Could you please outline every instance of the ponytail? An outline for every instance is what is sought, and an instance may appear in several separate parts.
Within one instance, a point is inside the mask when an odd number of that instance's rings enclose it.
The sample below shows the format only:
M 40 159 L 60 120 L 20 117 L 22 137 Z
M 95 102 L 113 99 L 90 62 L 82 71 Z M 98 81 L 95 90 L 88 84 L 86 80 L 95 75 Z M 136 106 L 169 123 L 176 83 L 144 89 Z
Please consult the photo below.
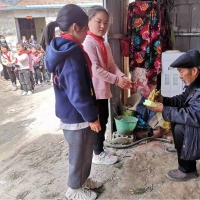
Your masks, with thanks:
M 47 45 L 49 45 L 52 39 L 55 38 L 55 28 L 58 27 L 63 32 L 65 32 L 69 30 L 70 26 L 74 23 L 75 23 L 81 28 L 82 28 L 88 25 L 88 17 L 84 11 L 78 6 L 73 4 L 67 4 L 61 8 L 57 16 L 57 17 L 56 21 L 52 22 L 49 23 L 44 29 L 42 34 L 42 38 L 40 43 L 43 49 L 46 50 Z
M 56 21 L 52 22 L 50 22 L 44 29 L 42 35 L 41 41 L 40 43 L 42 47 L 44 50 L 44 51 L 46 50 L 46 46 L 49 45 L 52 39 L 55 38 L 55 28 L 58 26 Z

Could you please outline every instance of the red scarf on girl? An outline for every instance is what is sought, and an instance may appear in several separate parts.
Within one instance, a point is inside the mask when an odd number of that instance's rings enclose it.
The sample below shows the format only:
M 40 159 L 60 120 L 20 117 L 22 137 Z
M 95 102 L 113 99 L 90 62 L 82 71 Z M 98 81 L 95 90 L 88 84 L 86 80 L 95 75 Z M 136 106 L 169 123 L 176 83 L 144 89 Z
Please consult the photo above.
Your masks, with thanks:
M 88 67 L 91 78 L 92 76 L 92 68 L 91 70 L 92 65 L 91 61 L 87 53 L 84 51 L 83 46 L 83 45 L 70 34 L 66 33 L 64 33 L 60 35 L 62 38 L 68 39 L 74 42 L 80 46 L 85 58 L 87 62 Z
M 39 52 L 37 51 L 32 54 L 37 57 L 39 54 Z
M 10 56 L 8 55 L 9 51 L 8 50 L 5 52 L 3 52 L 3 55 L 5 55 L 8 61 L 11 62 Z
M 18 55 L 21 56 L 23 54 L 27 54 L 27 51 L 25 50 L 23 50 L 19 52 Z M 16 59 L 16 63 L 18 63 L 17 57 Z
M 108 58 L 106 48 L 104 42 L 104 38 L 103 37 L 99 37 L 94 34 L 90 31 L 88 31 L 87 34 L 93 37 L 96 41 L 100 43 L 100 45 L 103 57 L 104 63 L 107 69 Z

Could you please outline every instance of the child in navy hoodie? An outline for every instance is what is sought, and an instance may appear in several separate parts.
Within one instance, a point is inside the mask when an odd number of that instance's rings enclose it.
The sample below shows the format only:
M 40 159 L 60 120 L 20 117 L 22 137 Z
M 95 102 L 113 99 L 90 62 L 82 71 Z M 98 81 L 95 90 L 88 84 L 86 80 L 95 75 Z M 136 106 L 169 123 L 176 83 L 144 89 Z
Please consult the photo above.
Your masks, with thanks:
M 50 22 L 44 30 L 41 44 L 43 49 L 46 51 L 46 64 L 47 70 L 53 74 L 53 81 L 56 103 L 56 115 L 61 121 L 61 128 L 63 129 L 64 135 L 69 145 L 69 162 L 68 189 L 66 195 L 67 199 L 85 199 L 92 200 L 96 199 L 97 195 L 96 193 L 85 189 L 85 187 L 92 189 L 94 189 L 102 186 L 102 183 L 96 181 L 88 178 L 90 174 L 93 150 L 93 131 L 97 132 L 101 130 L 100 124 L 98 118 L 98 112 L 95 103 L 95 95 L 91 77 L 92 77 L 91 64 L 89 57 L 81 45 L 86 36 L 88 28 L 88 18 L 86 14 L 79 6 L 72 4 L 66 4 L 59 12 L 55 22 Z M 55 38 L 55 27 L 59 27 L 62 32 L 61 37 Z

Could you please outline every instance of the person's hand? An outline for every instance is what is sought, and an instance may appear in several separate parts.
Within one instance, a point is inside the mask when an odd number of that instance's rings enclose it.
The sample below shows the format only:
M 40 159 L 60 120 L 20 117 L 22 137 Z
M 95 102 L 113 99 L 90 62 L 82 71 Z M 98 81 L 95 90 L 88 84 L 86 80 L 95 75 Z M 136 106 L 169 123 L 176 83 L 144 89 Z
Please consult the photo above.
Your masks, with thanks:
M 155 101 L 162 103 L 163 103 L 163 97 L 160 92 L 155 98 Z
M 94 121 L 96 122 L 89 122 L 89 125 L 92 131 L 97 132 L 101 131 L 101 126 L 99 120 Z
M 116 84 L 123 89 L 128 89 L 132 88 L 132 81 L 130 80 L 126 77 L 118 77 L 117 76 L 118 80 Z
M 15 67 L 14 71 L 17 72 L 19 70 Z
M 132 88 L 132 85 L 133 83 L 128 77 L 124 76 L 123 77 L 127 82 L 130 88 L 128 89 Z
M 42 69 L 42 66 L 40 66 L 39 69 Z
M 155 102 L 157 106 L 155 107 L 146 107 L 155 112 L 162 112 L 164 107 L 162 103 L 156 102 Z

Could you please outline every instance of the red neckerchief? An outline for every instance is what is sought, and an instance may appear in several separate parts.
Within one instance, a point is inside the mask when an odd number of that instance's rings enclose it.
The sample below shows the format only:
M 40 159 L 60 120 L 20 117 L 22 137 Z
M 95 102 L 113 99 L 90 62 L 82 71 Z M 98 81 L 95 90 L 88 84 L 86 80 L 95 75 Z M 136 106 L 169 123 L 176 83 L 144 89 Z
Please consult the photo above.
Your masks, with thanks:
M 8 61 L 11 62 L 10 56 L 8 55 L 9 51 L 8 50 L 5 52 L 3 52 L 3 55 L 5 55 Z
M 21 56 L 23 54 L 27 54 L 27 51 L 25 50 L 23 50 L 19 52 L 18 55 Z M 16 62 L 14 63 L 18 63 L 18 59 L 16 57 Z
M 45 54 L 45 51 L 44 50 L 40 50 L 40 53 Z
M 91 78 L 92 76 L 92 68 L 91 70 L 92 65 L 91 61 L 87 53 L 84 51 L 83 46 L 82 44 L 71 35 L 67 33 L 64 33 L 60 35 L 62 38 L 68 39 L 74 42 L 80 46 L 82 51 L 83 51 L 84 56 L 87 62 L 88 67 Z
M 37 51 L 32 54 L 37 57 L 39 55 L 39 51 L 38 53 Z
M 18 55 L 21 56 L 23 54 L 27 54 L 27 51 L 25 50 L 23 50 L 19 52 Z
M 104 38 L 103 37 L 99 37 L 94 34 L 90 31 L 88 31 L 87 34 L 93 37 L 96 41 L 100 43 L 100 45 L 101 49 L 104 62 L 104 63 L 107 69 L 108 58 L 106 48 L 104 42 Z

